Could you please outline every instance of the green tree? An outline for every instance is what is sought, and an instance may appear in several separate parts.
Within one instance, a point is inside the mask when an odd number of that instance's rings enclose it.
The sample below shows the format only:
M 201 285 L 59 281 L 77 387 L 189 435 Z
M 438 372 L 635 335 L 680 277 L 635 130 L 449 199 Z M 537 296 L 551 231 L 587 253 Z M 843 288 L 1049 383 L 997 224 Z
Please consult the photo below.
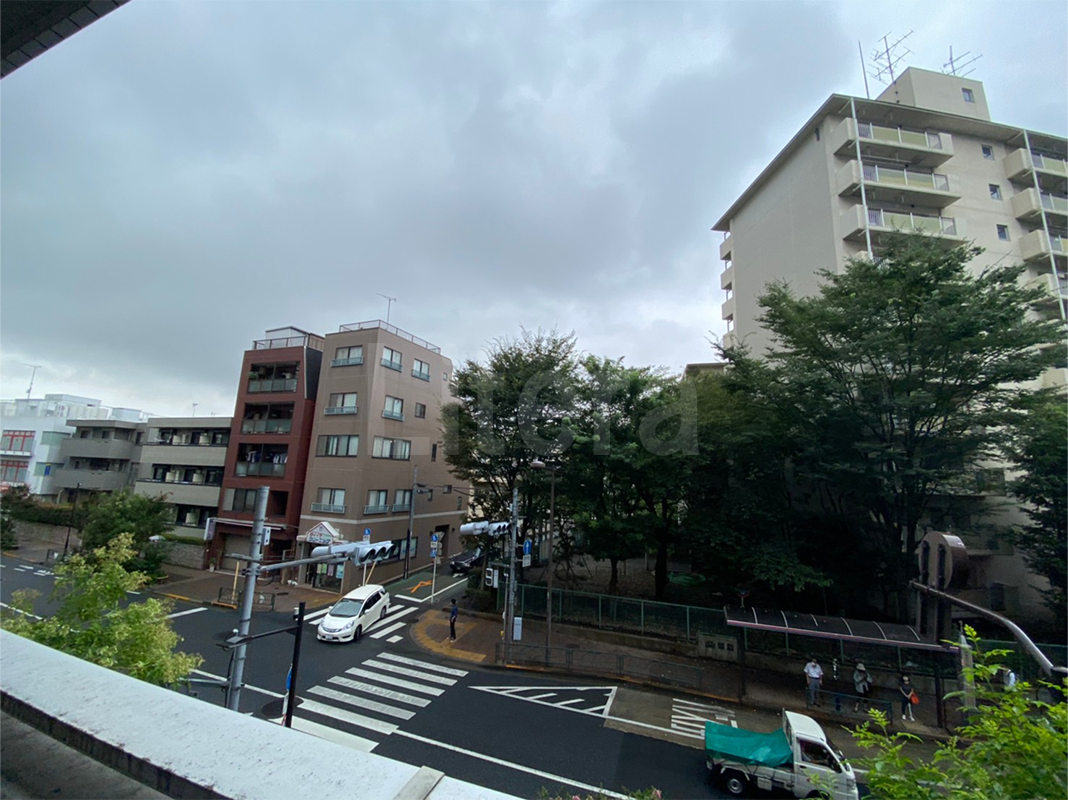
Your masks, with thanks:
M 819 295 L 797 299 L 784 283 L 771 284 L 759 301 L 764 311 L 761 320 L 776 340 L 769 356 L 778 389 L 770 402 L 785 405 L 805 449 L 794 462 L 799 472 L 846 506 L 854 507 L 897 588 L 896 615 L 907 617 L 907 582 L 914 574 L 918 527 L 931 498 L 979 461 L 994 456 L 995 432 L 1007 423 L 1012 408 L 1028 393 L 1022 386 L 1062 359 L 1063 343 L 1059 324 L 1036 315 L 1045 292 L 1018 286 L 1023 267 L 990 267 L 974 275 L 967 266 L 982 250 L 969 246 L 949 248 L 937 237 L 899 234 L 888 238 L 878 260 L 852 258 L 841 273 L 821 271 L 823 283 Z M 731 360 L 744 361 L 746 354 L 728 350 Z
M 1013 435 L 1007 448 L 1008 457 L 1015 463 L 1021 474 L 1011 485 L 1012 494 L 1027 504 L 1024 509 L 1032 523 L 1016 532 L 1016 541 L 1031 569 L 1049 581 L 1050 589 L 1046 595 L 1046 603 L 1056 616 L 1059 630 L 1065 629 L 1068 579 L 1068 448 L 1066 444 L 1068 429 L 1068 407 L 1062 393 L 1051 392 L 1037 395 L 1013 428 Z
M 13 512 L 11 500 L 16 489 L 26 489 L 22 486 L 9 488 L 0 495 L 0 549 L 7 550 L 18 548 L 17 525 Z
M 161 535 L 171 528 L 173 513 L 166 501 L 165 496 L 147 497 L 125 491 L 114 493 L 103 498 L 91 507 L 81 535 L 83 547 L 93 550 L 105 546 L 122 532 L 131 534 L 134 547 L 138 551 L 143 550 L 152 536 Z
M 852 733 L 857 741 L 874 755 L 858 760 L 858 765 L 868 770 L 867 783 L 873 797 L 891 800 L 1004 800 L 1065 797 L 1068 792 L 1065 764 L 1068 760 L 1068 709 L 1063 698 L 1066 685 L 1041 684 L 1057 699 L 1050 703 L 1035 699 L 1034 687 L 1023 680 L 1010 689 L 1003 688 L 1000 678 L 1004 667 L 998 662 L 1010 652 L 1003 650 L 979 651 L 980 642 L 971 629 L 967 636 L 976 653 L 976 666 L 964 669 L 964 680 L 974 682 L 977 705 L 968 720 L 951 740 L 939 743 L 933 758 L 919 764 L 907 755 L 905 745 L 920 738 L 908 733 L 889 734 L 884 713 L 871 710 L 872 720 Z
M 145 574 L 127 571 L 123 566 L 135 556 L 132 533 L 122 533 L 110 540 L 107 545 L 94 551 L 91 558 L 76 553 L 55 567 L 56 583 L 50 599 L 59 605 L 52 617 L 32 619 L 34 592 L 16 592 L 12 604 L 17 613 L 4 617 L 3 625 L 6 629 L 51 647 L 157 685 L 172 685 L 182 680 L 204 660 L 198 655 L 174 651 L 181 639 L 173 630 L 167 615 L 172 611 L 172 603 L 153 598 L 122 607 L 128 593 L 140 589 L 147 581 Z

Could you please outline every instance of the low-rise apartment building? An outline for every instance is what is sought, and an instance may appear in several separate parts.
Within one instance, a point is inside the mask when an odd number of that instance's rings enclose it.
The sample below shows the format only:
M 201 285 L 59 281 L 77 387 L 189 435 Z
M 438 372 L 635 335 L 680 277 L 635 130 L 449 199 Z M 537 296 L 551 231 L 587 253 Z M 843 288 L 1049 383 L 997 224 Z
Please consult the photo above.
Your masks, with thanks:
M 55 477 L 54 484 L 59 491 L 61 502 L 78 502 L 88 495 L 132 490 L 138 474 L 141 445 L 145 431 L 145 423 L 106 419 L 108 420 L 74 420 L 75 433 L 60 444 L 60 456 L 64 464 Z

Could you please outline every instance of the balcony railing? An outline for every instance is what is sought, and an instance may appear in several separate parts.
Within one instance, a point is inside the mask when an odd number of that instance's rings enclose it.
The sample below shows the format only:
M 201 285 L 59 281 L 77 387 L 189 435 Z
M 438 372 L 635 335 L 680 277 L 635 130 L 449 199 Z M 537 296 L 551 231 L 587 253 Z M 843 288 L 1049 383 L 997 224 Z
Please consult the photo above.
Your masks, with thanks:
M 388 513 L 391 507 L 387 504 L 385 505 L 368 505 L 364 507 L 364 514 L 367 515 Z
M 893 212 L 868 208 L 868 221 L 871 226 L 899 229 L 905 231 L 914 231 L 955 236 L 957 231 L 955 219 L 946 217 L 927 216 L 903 212 Z
M 339 326 L 339 332 L 354 331 L 373 329 L 380 329 L 385 330 L 407 341 L 411 342 L 432 352 L 440 354 L 440 348 L 424 340 L 398 328 L 382 320 L 372 320 L 344 325 Z
M 1055 252 L 1065 254 L 1063 253 L 1068 253 L 1068 238 L 1062 236 L 1050 235 L 1050 243 L 1051 249 Z
M 306 346 L 318 350 L 322 350 L 323 345 L 323 341 L 322 337 L 311 335 L 303 336 L 281 337 L 257 340 L 253 342 L 255 350 Z
M 291 432 L 292 426 L 292 419 L 279 419 L 277 420 L 243 420 L 242 425 L 242 433 L 247 434 L 277 433 L 282 434 L 287 434 Z
M 286 464 L 277 464 L 269 462 L 239 462 L 236 464 L 235 475 L 239 477 L 253 476 L 276 477 L 284 477 Z
M 1032 153 L 1034 168 L 1061 175 L 1068 176 L 1068 164 L 1065 160 L 1036 153 Z
M 294 377 L 293 379 L 267 379 L 259 380 L 253 379 L 248 382 L 248 393 L 279 392 L 291 392 L 296 391 L 297 385 L 297 381 Z
M 428 372 L 417 371 L 413 369 L 411 373 L 413 377 L 426 381 L 430 381 L 430 373 Z
M 864 164 L 863 169 L 863 175 L 865 180 L 889 185 L 914 187 L 946 192 L 950 190 L 949 181 L 947 175 L 936 173 L 924 173 L 906 169 Z
M 325 408 L 325 415 L 356 415 L 358 411 L 358 406 L 329 406 Z
M 394 503 L 392 506 L 392 512 L 405 512 L 411 509 L 411 502 L 402 502 L 400 503 Z
M 324 513 L 333 513 L 340 514 L 345 512 L 346 506 L 342 504 L 316 503 L 311 503 L 311 509 L 313 512 Z
M 404 419 L 404 413 L 386 409 L 382 411 L 382 416 L 385 418 L 401 421 L 405 420 Z
M 1041 193 L 1041 205 L 1046 210 L 1061 214 L 1068 214 L 1068 198 L 1047 193 Z
M 879 141 L 892 142 L 936 149 L 942 149 L 942 143 L 940 135 L 936 132 L 907 130 L 901 128 L 884 126 L 863 122 L 859 122 L 858 127 L 859 135 L 863 138 Z
M 362 365 L 364 362 L 362 355 L 361 357 L 349 358 L 339 358 L 331 360 L 330 367 L 337 367 L 358 365 Z
M 385 358 L 381 358 L 381 364 L 382 366 L 399 372 L 403 370 L 402 362 L 391 361 Z

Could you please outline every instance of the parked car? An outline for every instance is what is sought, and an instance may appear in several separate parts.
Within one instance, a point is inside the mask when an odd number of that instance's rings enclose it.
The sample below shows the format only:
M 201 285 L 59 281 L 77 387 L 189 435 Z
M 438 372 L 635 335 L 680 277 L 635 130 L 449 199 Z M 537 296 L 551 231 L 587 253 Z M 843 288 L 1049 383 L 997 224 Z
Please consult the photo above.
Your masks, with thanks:
M 385 617 L 388 610 L 390 598 L 388 593 L 381 585 L 367 584 L 349 592 L 336 603 L 321 620 L 317 629 L 317 640 L 324 641 L 349 642 L 358 640 L 363 632 L 367 630 L 373 623 Z
M 465 551 L 451 560 L 449 565 L 452 574 L 465 574 L 478 565 L 482 557 L 482 548 L 476 548 L 474 549 Z

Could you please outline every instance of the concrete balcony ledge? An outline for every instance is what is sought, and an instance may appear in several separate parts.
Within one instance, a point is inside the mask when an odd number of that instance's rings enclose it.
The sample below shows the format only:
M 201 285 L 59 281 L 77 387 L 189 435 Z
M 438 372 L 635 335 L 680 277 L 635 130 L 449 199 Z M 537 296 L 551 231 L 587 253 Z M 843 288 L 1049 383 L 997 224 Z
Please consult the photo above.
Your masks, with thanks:
M 231 711 L 179 693 L 157 687 L 51 649 L 5 631 L 0 631 L 0 703 L 4 712 L 110 768 L 171 797 L 252 798 L 378 798 L 398 800 L 507 800 L 508 795 L 448 777 L 435 769 L 419 768 L 370 753 L 362 752 L 285 727 Z M 68 796 L 80 796 L 75 785 Z

